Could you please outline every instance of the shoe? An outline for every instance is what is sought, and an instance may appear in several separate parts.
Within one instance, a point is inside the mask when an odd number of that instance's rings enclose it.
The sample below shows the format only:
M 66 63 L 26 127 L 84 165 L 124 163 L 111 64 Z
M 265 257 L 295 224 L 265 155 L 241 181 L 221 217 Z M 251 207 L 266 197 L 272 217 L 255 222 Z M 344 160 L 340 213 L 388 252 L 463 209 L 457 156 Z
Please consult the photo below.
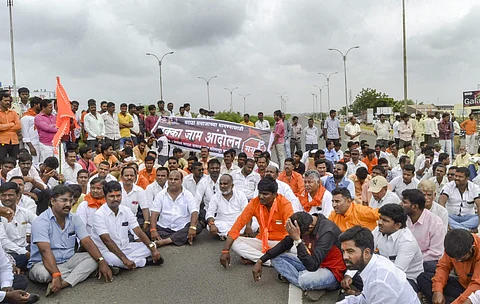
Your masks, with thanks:
M 322 296 L 326 294 L 326 290 L 308 290 L 304 292 L 305 299 L 306 297 L 309 301 L 314 302 L 318 301 Z
M 277 276 L 278 280 L 283 283 L 289 283 L 289 281 L 283 276 L 279 273 Z
M 117 276 L 120 272 L 120 268 L 118 267 L 113 266 L 109 266 L 109 267 L 111 271 L 113 276 Z
M 39 295 L 35 294 L 30 294 L 29 298 L 28 298 L 27 302 L 24 302 L 28 304 L 29 304 L 38 302 L 40 298 Z
M 154 263 L 153 260 L 154 259 L 150 256 L 146 258 L 146 265 L 152 265 L 159 266 L 163 264 L 164 262 L 164 261 L 163 257 L 160 257 L 160 259 Z

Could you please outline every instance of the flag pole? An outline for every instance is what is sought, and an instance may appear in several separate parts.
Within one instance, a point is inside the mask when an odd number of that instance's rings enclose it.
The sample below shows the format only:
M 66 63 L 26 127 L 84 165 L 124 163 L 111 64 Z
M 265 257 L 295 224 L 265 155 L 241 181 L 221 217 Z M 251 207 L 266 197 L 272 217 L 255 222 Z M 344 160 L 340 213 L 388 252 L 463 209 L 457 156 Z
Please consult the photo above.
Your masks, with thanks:
M 62 143 L 60 140 L 59 147 L 59 175 L 63 174 L 62 173 Z M 60 181 L 59 183 L 61 183 Z

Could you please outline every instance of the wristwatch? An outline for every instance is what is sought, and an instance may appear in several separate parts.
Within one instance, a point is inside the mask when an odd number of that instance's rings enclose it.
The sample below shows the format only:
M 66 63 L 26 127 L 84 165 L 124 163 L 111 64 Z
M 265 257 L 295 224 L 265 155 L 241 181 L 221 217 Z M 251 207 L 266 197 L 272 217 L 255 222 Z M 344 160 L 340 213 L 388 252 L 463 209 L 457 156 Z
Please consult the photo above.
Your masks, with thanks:
M 156 244 L 153 242 L 152 242 L 147 246 L 152 249 L 152 248 L 156 248 Z
M 294 246 L 297 246 L 302 243 L 302 240 L 300 239 L 298 240 L 294 240 L 293 242 Z
M 97 262 L 104 261 L 104 258 L 103 257 L 99 257 L 97 260 Z
M 188 228 L 195 230 L 197 230 L 197 227 L 195 226 L 191 226 Z

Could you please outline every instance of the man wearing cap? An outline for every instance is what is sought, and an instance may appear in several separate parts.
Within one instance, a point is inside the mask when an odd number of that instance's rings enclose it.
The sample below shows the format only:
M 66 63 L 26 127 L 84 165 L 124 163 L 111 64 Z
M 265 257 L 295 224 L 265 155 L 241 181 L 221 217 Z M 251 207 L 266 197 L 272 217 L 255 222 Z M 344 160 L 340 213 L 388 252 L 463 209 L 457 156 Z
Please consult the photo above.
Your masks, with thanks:
M 401 202 L 398 196 L 394 193 L 388 190 L 388 183 L 386 179 L 382 176 L 375 176 L 370 182 L 369 186 L 368 191 L 372 193 L 372 197 L 368 205 L 373 208 L 379 208 L 387 204 L 392 204 L 390 203 L 399 204 Z

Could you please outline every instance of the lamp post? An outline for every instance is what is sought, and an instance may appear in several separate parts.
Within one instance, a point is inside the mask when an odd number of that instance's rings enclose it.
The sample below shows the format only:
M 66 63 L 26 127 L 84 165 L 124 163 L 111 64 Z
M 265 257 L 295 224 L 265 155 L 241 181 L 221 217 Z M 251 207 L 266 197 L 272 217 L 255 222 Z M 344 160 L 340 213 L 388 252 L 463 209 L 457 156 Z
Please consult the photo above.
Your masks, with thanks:
M 349 52 L 353 49 L 357 49 L 360 47 L 358 46 L 354 46 L 347 50 L 347 51 L 344 55 L 340 50 L 331 48 L 328 50 L 332 51 L 336 51 L 338 52 L 342 55 L 344 66 L 344 72 L 345 90 L 345 98 L 346 106 L 345 110 L 346 110 L 345 116 L 347 116 L 348 112 L 348 97 L 347 78 L 347 71 L 346 66 L 347 56 Z
M 152 56 L 156 58 L 158 62 L 159 66 L 159 75 L 160 93 L 160 100 L 163 100 L 163 96 L 162 77 L 162 62 L 164 57 L 166 56 L 174 53 L 173 51 L 165 53 L 160 59 L 154 54 L 152 53 L 146 53 L 147 56 Z
M 324 76 L 325 76 L 327 81 L 328 91 L 327 89 L 328 93 L 327 92 L 328 96 L 327 95 L 328 102 L 328 107 L 329 109 L 327 110 L 330 110 L 330 94 L 329 85 L 330 77 L 333 75 L 338 74 L 338 72 L 333 72 L 335 73 L 331 73 L 328 77 L 326 74 L 322 73 L 317 73 Z
M 247 95 L 242 94 L 238 94 L 242 97 L 243 97 L 244 101 L 244 105 L 243 114 L 247 113 L 246 112 L 246 100 L 247 96 L 250 96 L 250 94 L 245 94 Z
M 404 110 L 406 114 L 407 112 L 407 95 L 408 91 L 407 76 L 407 64 L 406 43 L 406 35 L 405 4 L 405 0 L 402 0 L 402 11 L 403 31 L 403 54 L 404 84 Z
M 16 75 L 15 67 L 14 50 L 14 45 L 13 24 L 13 11 L 12 13 L 13 5 L 13 0 L 7 0 L 7 5 L 9 9 L 10 29 L 10 38 L 11 58 L 12 79 L 13 85 L 13 91 L 14 101 L 16 101 L 17 97 Z
M 217 78 L 217 76 L 213 76 L 208 79 L 208 80 L 203 77 L 198 77 L 196 78 L 203 79 L 205 82 L 206 80 L 207 90 L 207 94 L 208 108 L 210 111 L 210 101 L 209 86 L 210 82 L 213 78 Z
M 309 93 L 312 95 L 313 103 L 313 109 L 312 118 L 315 114 L 315 98 L 316 94 L 314 93 Z
M 282 94 L 278 93 L 275 93 L 280 97 L 280 101 L 281 107 L 280 109 L 283 113 L 284 109 L 283 111 L 284 106 L 282 105 L 284 105 L 284 101 L 283 98 L 286 93 L 287 95 L 287 92 L 283 92 Z
M 320 104 L 319 102 L 320 114 L 320 118 L 323 119 L 323 116 L 322 111 L 323 113 L 322 106 L 322 91 L 324 87 L 327 87 L 327 90 L 329 86 L 328 85 L 324 85 L 321 87 L 317 86 L 319 85 L 314 85 L 315 88 L 316 86 L 319 90 L 319 96 Z
M 230 109 L 231 113 L 233 110 L 233 91 L 239 88 L 237 87 L 236 87 L 232 89 L 225 88 L 225 90 L 229 91 L 230 93 L 231 98 Z

